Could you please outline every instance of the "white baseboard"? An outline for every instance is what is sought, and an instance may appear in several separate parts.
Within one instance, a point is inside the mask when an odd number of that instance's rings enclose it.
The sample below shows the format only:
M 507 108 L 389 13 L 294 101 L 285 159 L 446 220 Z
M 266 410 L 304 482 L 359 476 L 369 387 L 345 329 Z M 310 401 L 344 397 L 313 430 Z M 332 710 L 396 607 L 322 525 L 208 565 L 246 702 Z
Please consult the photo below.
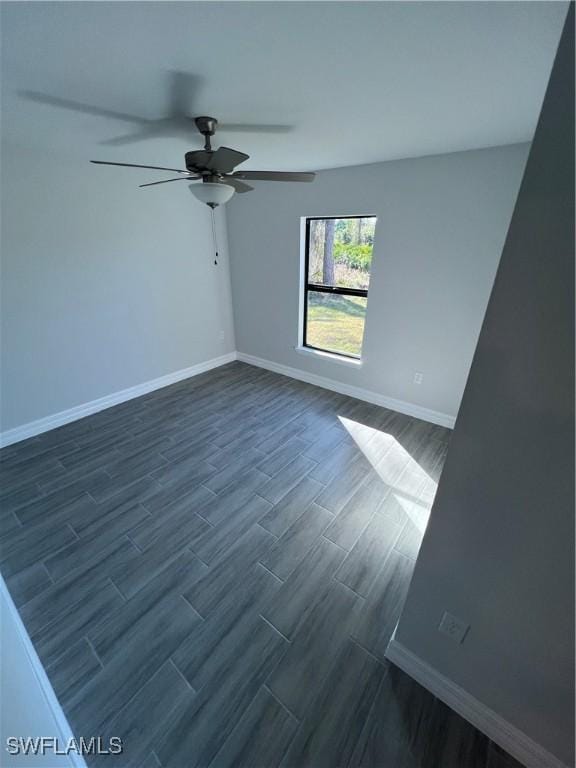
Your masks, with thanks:
M 504 719 L 410 651 L 393 637 L 386 650 L 386 658 L 405 672 L 520 762 L 528 768 L 569 768 L 562 761 L 537 743 L 527 735 Z
M 137 385 L 49 416 L 0 433 L 0 446 L 6 446 L 40 434 L 110 407 L 197 375 L 236 360 L 236 351 Z
M 12 709 L 3 724 L 3 729 L 8 727 L 8 722 L 28 730 L 24 732 L 2 733 L 3 742 L 0 746 L 3 752 L 6 747 L 5 739 L 10 736 L 23 738 L 48 736 L 56 738 L 60 749 L 64 748 L 75 738 L 45 671 L 15 606 L 3 578 L 0 575 L 0 590 L 4 614 L 1 619 L 5 624 L 3 628 L 8 647 L 3 649 L 3 654 L 10 652 L 10 659 L 3 658 L 3 664 L 11 663 L 18 671 L 16 682 L 17 690 L 4 690 L 1 695 L 7 698 L 0 704 Z M 59 765 L 67 765 L 71 768 L 86 768 L 86 763 L 82 755 L 72 749 L 69 754 L 60 756 L 55 762 Z M 33 757 L 29 759 L 21 755 L 10 764 L 21 765 L 47 765 L 47 761 Z M 46 733 L 42 731 L 49 721 L 56 732 Z
M 410 416 L 452 429 L 455 422 L 455 417 L 450 415 L 403 401 L 397 400 L 368 390 L 304 371 L 240 352 L 237 352 L 237 359 L 246 363 L 259 367 L 327 389 L 387 408 Z

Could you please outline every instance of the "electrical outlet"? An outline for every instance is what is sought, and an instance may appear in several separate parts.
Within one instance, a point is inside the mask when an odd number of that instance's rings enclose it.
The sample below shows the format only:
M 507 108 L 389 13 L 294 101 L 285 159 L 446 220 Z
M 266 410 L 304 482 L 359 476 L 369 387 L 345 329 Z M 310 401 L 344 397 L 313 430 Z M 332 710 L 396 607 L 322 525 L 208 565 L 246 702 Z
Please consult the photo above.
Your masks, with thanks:
M 219 338 L 221 342 L 225 341 L 225 333 L 222 329 L 219 333 Z
M 451 638 L 460 644 L 462 644 L 471 625 L 465 623 L 463 620 L 456 617 L 447 612 L 445 612 L 437 629 Z
M 414 377 L 414 384 L 415 384 L 419 385 L 423 383 L 423 373 L 419 372 L 415 372 Z

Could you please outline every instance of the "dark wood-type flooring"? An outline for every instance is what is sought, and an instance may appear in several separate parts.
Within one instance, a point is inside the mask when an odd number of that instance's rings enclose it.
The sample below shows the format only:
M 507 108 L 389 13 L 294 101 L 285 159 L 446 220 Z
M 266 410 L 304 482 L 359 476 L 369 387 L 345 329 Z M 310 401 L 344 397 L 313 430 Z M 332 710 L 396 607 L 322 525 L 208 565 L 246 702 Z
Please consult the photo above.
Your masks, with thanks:
M 121 736 L 124 755 L 90 760 L 95 765 L 178 768 L 301 768 L 510 768 L 517 765 L 471 726 L 385 660 L 385 650 L 401 610 L 447 448 L 449 431 L 428 423 L 240 363 L 233 363 L 1 450 L 0 569 L 76 736 Z

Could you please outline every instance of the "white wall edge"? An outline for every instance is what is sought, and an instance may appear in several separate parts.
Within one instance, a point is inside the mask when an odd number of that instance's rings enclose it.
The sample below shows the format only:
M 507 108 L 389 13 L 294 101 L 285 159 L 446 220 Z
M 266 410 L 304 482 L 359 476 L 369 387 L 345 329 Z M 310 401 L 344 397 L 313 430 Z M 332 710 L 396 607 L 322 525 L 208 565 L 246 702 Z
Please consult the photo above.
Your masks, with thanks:
M 510 723 L 439 672 L 392 637 L 385 654 L 387 659 L 405 672 L 520 762 L 528 768 L 569 768 L 562 761 Z
M 236 351 L 227 354 L 128 388 L 40 419 L 0 433 L 0 447 L 4 447 L 12 444 L 43 433 L 121 403 L 202 373 L 236 360 Z
M 5 598 L 11 618 L 15 625 L 23 647 L 37 682 L 39 690 L 54 720 L 58 734 L 38 734 L 41 735 L 56 735 L 59 745 L 65 745 L 75 738 L 71 728 L 56 696 L 47 675 L 21 619 L 3 578 L 0 575 L 0 590 Z M 81 754 L 71 751 L 67 756 L 71 766 L 75 768 L 87 768 L 86 762 Z
M 237 352 L 237 360 L 259 367 L 299 380 L 374 404 L 451 429 L 454 427 L 455 417 L 410 403 L 381 395 L 368 390 L 304 371 L 240 352 Z

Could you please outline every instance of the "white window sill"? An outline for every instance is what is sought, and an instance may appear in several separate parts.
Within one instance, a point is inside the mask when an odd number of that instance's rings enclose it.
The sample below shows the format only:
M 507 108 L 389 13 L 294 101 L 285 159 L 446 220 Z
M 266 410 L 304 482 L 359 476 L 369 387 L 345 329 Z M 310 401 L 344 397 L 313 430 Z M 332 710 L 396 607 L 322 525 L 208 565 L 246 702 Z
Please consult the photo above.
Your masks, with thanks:
M 337 354 L 314 349 L 302 346 L 298 346 L 293 349 L 299 353 L 318 359 L 358 368 L 362 366 L 363 362 L 361 359 L 350 358 Z

